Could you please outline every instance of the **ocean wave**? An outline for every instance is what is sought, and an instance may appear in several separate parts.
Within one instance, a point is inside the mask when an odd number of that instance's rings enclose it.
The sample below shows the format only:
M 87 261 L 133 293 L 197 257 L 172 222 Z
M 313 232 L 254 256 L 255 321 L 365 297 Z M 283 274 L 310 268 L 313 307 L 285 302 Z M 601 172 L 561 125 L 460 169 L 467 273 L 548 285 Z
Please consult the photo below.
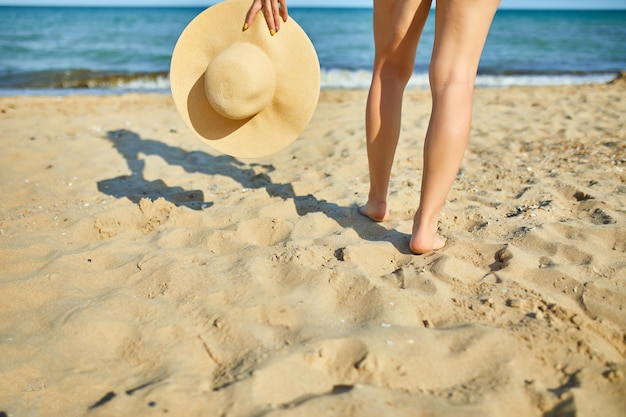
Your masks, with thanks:
M 83 69 L 73 69 L 69 70 L 53 70 L 0 75 L 0 89 L 18 90 L 22 89 L 33 90 L 50 90 L 79 89 L 85 90 L 93 89 L 97 90 L 106 89 L 136 89 L 140 90 L 151 89 L 169 89 L 169 77 L 167 72 L 131 73 L 125 73 L 101 71 L 95 71 Z
M 16 75 L 0 75 L 0 95 L 66 95 L 79 93 L 84 94 L 117 94 L 127 92 L 143 92 L 166 93 L 170 90 L 169 74 L 165 72 L 126 74 L 85 70 L 71 70 L 67 71 L 49 71 Z M 496 88 L 516 86 L 538 86 L 561 85 L 600 84 L 609 82 L 617 77 L 618 73 L 599 73 L 595 74 L 574 73 L 570 74 L 479 74 L 476 81 L 476 86 Z M 370 70 L 322 69 L 321 74 L 321 89 L 368 89 L 373 75 Z M 429 89 L 428 73 L 414 73 L 409 82 L 408 88 Z
M 602 73 L 598 74 L 574 74 L 542 75 L 538 74 L 530 75 L 478 75 L 476 81 L 477 87 L 494 87 L 498 88 L 516 86 L 546 86 L 569 85 L 600 84 L 604 84 L 609 82 L 617 77 L 619 73 Z
M 606 83 L 618 77 L 618 73 L 597 73 L 593 74 L 577 73 L 562 73 L 558 74 L 481 74 L 476 77 L 476 87 L 489 87 L 532 86 L 567 85 L 596 84 Z M 321 79 L 321 89 L 368 89 L 371 81 L 372 73 L 366 70 L 331 70 L 322 70 Z M 428 73 L 414 73 L 408 84 L 408 88 L 429 89 Z

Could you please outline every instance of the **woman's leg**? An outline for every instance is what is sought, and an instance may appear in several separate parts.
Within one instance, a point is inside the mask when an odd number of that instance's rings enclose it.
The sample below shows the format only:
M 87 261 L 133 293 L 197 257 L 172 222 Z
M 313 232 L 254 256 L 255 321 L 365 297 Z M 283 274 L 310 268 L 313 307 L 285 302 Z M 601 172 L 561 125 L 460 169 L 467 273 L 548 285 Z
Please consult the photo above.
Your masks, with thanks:
M 472 114 L 472 101 L 475 79 L 480 58 L 489 29 L 500 0 L 437 0 L 435 24 L 435 37 L 430 68 L 430 80 L 433 104 L 431 116 L 424 145 L 424 162 L 420 203 L 414 219 L 413 232 L 410 244 L 411 250 L 416 253 L 423 253 L 441 248 L 445 245 L 445 240 L 437 234 L 437 223 L 447 195 L 460 167 L 469 137 Z
M 376 221 L 382 221 L 388 217 L 387 198 L 390 175 L 399 135 L 403 93 L 409 79 L 413 72 L 416 48 L 429 12 L 431 4 L 431 0 L 374 0 L 373 16 L 373 27 L 375 47 L 375 55 L 372 81 L 369 92 L 366 111 L 366 134 L 370 181 L 370 189 L 367 203 L 358 212 Z

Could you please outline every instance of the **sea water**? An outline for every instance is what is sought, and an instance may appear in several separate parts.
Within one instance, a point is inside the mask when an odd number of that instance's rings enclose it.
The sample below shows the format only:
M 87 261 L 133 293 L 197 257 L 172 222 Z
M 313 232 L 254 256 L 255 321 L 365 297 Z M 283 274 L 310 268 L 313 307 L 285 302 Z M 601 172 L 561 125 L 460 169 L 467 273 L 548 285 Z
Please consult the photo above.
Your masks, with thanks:
M 172 51 L 178 37 L 187 24 L 202 10 L 197 8 L 67 7 L 0 7 L 0 95 L 27 94 L 104 94 L 130 91 L 169 92 L 168 70 Z M 626 68 L 626 11 L 518 10 L 502 10 L 497 11 L 481 60 L 477 82 L 478 86 L 543 85 L 598 83 L 607 82 Z M 369 86 L 374 51 L 372 33 L 372 10 L 365 8 L 292 8 L 289 15 L 300 24 L 312 40 L 319 57 L 322 74 L 322 88 L 365 88 Z M 427 73 L 434 35 L 434 13 L 430 14 L 418 50 L 410 87 L 428 88 Z

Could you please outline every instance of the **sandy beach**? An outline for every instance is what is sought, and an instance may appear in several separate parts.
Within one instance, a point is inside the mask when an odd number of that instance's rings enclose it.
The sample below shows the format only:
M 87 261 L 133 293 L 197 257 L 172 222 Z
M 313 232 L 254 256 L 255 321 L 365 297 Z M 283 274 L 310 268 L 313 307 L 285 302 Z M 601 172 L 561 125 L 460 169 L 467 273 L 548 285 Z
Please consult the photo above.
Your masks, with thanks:
M 423 139 L 429 118 L 430 94 L 423 90 L 407 91 L 401 139 L 394 167 L 390 199 L 391 219 L 377 224 L 357 214 L 356 206 L 366 201 L 368 186 L 363 117 L 366 91 L 322 91 L 314 119 L 296 142 L 277 154 L 258 160 L 239 160 L 217 153 L 185 127 L 168 94 L 129 94 L 116 96 L 0 97 L 0 195 L 0 416 L 222 416 L 226 417 L 331 416 L 438 416 L 577 417 L 626 416 L 626 82 L 598 85 L 477 89 L 471 142 L 441 218 L 440 229 L 449 242 L 443 250 L 416 257 L 407 247 L 420 189 Z

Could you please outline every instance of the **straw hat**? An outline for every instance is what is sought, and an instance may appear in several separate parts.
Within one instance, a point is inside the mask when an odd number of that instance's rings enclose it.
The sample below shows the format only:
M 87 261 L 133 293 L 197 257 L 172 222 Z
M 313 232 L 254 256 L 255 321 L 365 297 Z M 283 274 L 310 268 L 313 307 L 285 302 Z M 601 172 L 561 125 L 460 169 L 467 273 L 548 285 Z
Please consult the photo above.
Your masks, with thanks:
M 275 36 L 271 36 L 261 13 L 257 15 L 255 24 L 245 31 L 241 29 L 250 5 L 250 0 L 228 0 L 210 7 L 193 19 L 181 34 L 172 54 L 170 77 L 172 94 L 177 109 L 188 126 L 211 146 L 221 152 L 238 158 L 252 158 L 265 156 L 285 148 L 300 135 L 312 117 L 319 96 L 320 78 L 319 62 L 313 45 L 301 27 L 291 18 L 281 24 L 280 30 Z

